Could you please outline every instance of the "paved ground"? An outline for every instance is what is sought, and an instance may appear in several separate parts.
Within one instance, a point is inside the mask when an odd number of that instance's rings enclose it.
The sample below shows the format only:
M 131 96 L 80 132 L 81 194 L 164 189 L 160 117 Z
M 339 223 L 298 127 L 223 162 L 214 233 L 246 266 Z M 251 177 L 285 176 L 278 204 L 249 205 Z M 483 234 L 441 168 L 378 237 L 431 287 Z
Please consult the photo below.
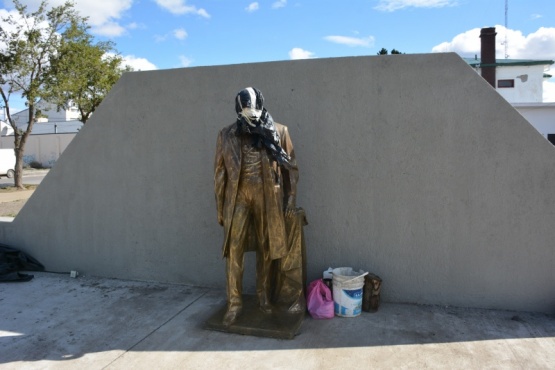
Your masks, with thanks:
M 377 314 L 365 313 L 355 318 L 336 318 L 329 320 L 315 320 L 307 316 L 294 340 L 279 340 L 222 333 L 203 329 L 204 321 L 224 303 L 224 291 L 188 286 L 116 280 L 88 277 L 70 278 L 68 274 L 34 273 L 35 277 L 30 283 L 0 283 L 0 369 L 243 369 L 389 369 L 394 368 L 417 369 L 427 368 L 446 369 L 555 369 L 555 317 L 544 314 L 401 304 L 382 304 Z

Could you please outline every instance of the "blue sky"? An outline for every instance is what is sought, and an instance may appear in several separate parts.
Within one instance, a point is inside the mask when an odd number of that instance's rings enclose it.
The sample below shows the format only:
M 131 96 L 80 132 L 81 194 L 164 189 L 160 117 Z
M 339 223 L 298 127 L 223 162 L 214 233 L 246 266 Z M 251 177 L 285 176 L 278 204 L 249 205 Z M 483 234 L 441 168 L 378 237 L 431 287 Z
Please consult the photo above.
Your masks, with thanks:
M 146 70 L 310 58 L 374 55 L 383 47 L 389 50 L 394 48 L 405 53 L 422 53 L 454 51 L 463 56 L 475 56 L 480 50 L 479 28 L 497 26 L 498 57 L 502 58 L 505 51 L 503 41 L 507 38 L 509 58 L 524 59 L 555 59 L 555 7 L 552 0 L 509 0 L 508 30 L 505 30 L 505 0 L 258 0 L 74 0 L 77 9 L 89 19 L 93 34 L 100 40 L 112 40 L 123 57 L 135 69 Z M 548 100 L 555 101 L 555 78 L 543 86 L 548 93 L 553 89 L 553 97 Z M 1 15 L 13 8 L 11 0 L 2 0 L 4 6 L 0 10 Z M 20 0 L 31 7 L 38 5 L 39 0 Z M 49 0 L 50 5 L 60 5 L 64 0 Z

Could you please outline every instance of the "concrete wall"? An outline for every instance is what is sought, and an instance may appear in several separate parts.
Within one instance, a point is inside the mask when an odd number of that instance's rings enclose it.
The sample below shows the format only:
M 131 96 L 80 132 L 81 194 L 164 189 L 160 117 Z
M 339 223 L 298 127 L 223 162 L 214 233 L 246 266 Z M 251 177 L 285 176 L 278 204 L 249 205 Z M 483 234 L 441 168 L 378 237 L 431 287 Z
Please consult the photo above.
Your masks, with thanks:
M 88 123 L 70 145 L 12 224 L 0 225 L 0 241 L 21 248 L 43 262 L 50 271 L 78 270 L 86 274 L 223 287 L 225 279 L 221 253 L 222 231 L 217 223 L 213 190 L 213 160 L 217 131 L 235 120 L 234 97 L 241 88 L 252 85 L 262 89 L 275 120 L 288 125 L 295 145 L 300 169 L 298 204 L 306 209 L 309 225 L 304 228 L 308 247 L 308 277 L 315 280 L 327 266 L 349 266 L 373 271 L 384 279 L 383 300 L 390 301 L 555 312 L 554 242 L 555 238 L 555 148 L 456 54 L 378 56 L 290 61 L 126 73 Z M 247 285 L 255 278 L 247 271 Z
M 75 136 L 75 133 L 67 133 L 61 134 L 29 135 L 25 146 L 24 163 L 27 165 L 35 161 L 40 163 L 46 167 L 52 167 Z M 0 138 L 0 148 L 14 148 L 14 136 L 4 136 Z M 88 162 L 89 158 L 84 160 Z M 41 124 L 34 124 L 36 126 Z

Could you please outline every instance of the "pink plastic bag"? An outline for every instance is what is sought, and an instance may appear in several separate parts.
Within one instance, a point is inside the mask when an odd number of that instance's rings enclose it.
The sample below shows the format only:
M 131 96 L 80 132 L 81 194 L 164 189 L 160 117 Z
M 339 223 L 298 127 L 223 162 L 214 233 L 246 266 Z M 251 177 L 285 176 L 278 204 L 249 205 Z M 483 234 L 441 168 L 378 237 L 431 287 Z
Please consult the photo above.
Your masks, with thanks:
M 330 290 L 324 283 L 321 278 L 310 283 L 307 290 L 307 308 L 311 316 L 315 319 L 330 319 L 334 317 L 334 304 Z

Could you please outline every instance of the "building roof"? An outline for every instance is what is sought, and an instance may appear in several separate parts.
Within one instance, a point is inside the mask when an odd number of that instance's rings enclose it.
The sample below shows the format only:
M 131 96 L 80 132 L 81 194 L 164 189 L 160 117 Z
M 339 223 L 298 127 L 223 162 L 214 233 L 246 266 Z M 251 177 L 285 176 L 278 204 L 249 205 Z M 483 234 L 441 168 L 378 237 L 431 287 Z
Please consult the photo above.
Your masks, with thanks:
M 463 58 L 469 65 L 476 68 L 485 67 L 518 66 L 523 66 L 544 65 L 548 66 L 555 63 L 553 60 L 542 60 L 520 59 L 496 59 L 495 63 L 485 64 L 481 64 L 481 59 L 476 58 Z

